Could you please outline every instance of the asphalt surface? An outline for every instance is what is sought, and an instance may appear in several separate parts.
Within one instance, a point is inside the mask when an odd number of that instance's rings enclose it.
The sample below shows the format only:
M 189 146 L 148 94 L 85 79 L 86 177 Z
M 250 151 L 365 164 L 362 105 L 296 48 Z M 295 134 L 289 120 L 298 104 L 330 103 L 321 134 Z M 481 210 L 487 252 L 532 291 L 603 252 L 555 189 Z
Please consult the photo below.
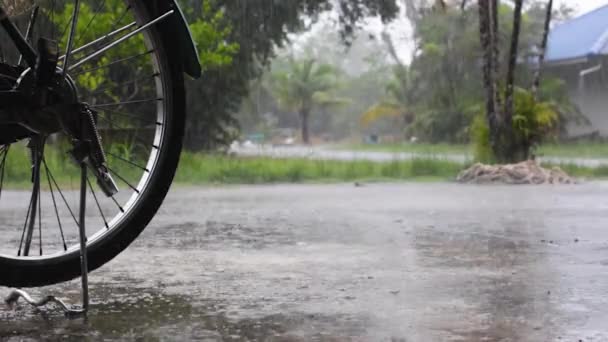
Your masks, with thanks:
M 453 184 L 405 184 L 266 186 L 219 188 L 175 188 L 162 211 L 136 243 L 114 261 L 90 275 L 93 305 L 89 318 L 68 320 L 54 310 L 35 311 L 22 304 L 15 311 L 0 307 L 0 341 L 70 340 L 217 341 L 223 340 L 298 341 L 608 341 L 608 183 L 591 183 L 573 186 L 510 187 L 506 186 L 468 186 Z M 78 299 L 78 282 L 34 290 L 32 294 L 53 293 L 73 301 Z

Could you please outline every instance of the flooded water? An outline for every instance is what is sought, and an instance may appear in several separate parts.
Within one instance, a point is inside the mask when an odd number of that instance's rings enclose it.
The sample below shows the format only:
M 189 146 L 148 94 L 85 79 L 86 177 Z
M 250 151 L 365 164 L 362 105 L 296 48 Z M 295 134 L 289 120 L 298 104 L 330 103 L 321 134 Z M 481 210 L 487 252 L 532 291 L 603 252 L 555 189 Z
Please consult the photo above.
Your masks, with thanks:
M 15 312 L 0 307 L 0 341 L 82 340 L 316 341 L 608 341 L 608 230 L 608 183 L 590 183 L 585 185 L 549 187 L 466 186 L 454 184 L 405 184 L 266 186 L 223 188 L 175 188 L 159 215 L 138 241 L 114 261 L 90 275 L 93 304 L 89 318 L 69 320 L 52 310 L 37 312 L 22 304 Z M 32 291 L 36 295 L 51 292 L 74 302 L 78 300 L 78 282 Z

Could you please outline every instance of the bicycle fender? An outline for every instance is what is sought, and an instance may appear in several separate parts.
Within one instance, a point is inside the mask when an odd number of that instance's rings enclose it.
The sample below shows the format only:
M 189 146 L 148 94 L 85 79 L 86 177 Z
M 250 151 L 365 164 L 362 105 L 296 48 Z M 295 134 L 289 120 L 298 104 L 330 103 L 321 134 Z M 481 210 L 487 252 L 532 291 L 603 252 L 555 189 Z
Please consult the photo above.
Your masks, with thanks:
M 162 25 L 161 29 L 168 39 L 177 39 L 178 57 L 182 64 L 183 70 L 185 73 L 194 78 L 201 78 L 202 72 L 200 61 L 197 49 L 183 12 L 178 4 L 175 0 L 136 0 L 142 2 L 153 18 L 157 17 L 171 10 L 176 12 L 158 25 Z

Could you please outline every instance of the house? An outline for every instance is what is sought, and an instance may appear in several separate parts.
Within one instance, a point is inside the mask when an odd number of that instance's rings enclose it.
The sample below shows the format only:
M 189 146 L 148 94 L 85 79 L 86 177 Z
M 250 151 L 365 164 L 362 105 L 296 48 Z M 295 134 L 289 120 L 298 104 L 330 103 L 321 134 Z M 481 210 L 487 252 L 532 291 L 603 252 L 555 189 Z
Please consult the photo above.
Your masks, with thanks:
M 595 132 L 603 137 L 608 137 L 608 4 L 593 11 L 556 26 L 550 33 L 547 50 L 545 67 L 548 73 L 558 76 L 566 81 L 571 99 L 578 105 L 582 112 L 590 121 L 592 125 L 573 125 L 569 130 L 571 136 L 577 136 L 588 135 Z

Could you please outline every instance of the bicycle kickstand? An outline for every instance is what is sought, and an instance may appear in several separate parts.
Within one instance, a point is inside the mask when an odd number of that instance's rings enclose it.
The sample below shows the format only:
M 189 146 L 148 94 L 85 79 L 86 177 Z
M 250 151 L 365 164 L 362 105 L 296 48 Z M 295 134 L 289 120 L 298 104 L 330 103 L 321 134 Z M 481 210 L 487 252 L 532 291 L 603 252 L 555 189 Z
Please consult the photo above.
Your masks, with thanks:
M 87 187 L 87 164 L 81 161 L 81 184 L 80 201 L 79 224 L 80 248 L 81 277 L 82 293 L 82 306 L 67 306 L 64 301 L 53 296 L 47 296 L 38 301 L 33 299 L 26 291 L 17 289 L 13 290 L 5 300 L 5 302 L 11 309 L 21 297 L 29 304 L 35 307 L 42 307 L 54 302 L 68 317 L 86 316 L 89 308 L 88 266 L 87 253 L 87 242 L 85 222 Z

